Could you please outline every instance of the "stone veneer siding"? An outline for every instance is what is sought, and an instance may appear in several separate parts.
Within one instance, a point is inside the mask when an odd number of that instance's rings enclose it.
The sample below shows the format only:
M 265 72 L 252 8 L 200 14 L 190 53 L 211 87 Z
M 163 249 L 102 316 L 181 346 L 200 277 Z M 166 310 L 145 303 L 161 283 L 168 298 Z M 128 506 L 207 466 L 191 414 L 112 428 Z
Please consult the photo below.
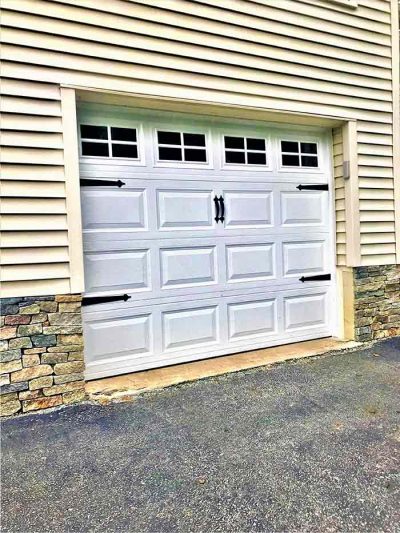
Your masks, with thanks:
M 354 268 L 354 284 L 355 338 L 359 341 L 369 341 L 386 337 L 400 335 L 400 265 L 391 265 L 389 266 L 376 266 L 360 267 Z
M 2 416 L 11 415 L 21 412 L 27 412 L 81 401 L 85 398 L 82 320 L 80 295 L 56 295 L 58 296 L 5 298 L 1 300 L 0 361 L 0 411 Z

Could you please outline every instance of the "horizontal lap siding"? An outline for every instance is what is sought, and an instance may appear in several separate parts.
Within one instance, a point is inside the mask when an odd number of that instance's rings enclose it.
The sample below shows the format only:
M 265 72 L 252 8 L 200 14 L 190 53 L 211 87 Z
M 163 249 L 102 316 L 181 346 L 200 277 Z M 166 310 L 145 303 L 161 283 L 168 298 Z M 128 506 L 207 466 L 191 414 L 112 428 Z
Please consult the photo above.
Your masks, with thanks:
M 2 295 L 30 295 L 60 292 L 69 292 L 69 263 L 64 174 L 63 142 L 61 116 L 60 90 L 58 84 L 49 84 L 5 78 L 1 82 L 3 96 L 2 100 L 1 141 L 2 178 L 1 187 L 2 196 L 1 223 L 2 265 L 1 269 Z
M 152 0 L 98 2 L 94 0 L 3 0 L 2 22 L 4 94 L 3 111 L 4 143 L 5 218 L 8 276 L 12 284 L 13 266 L 29 261 L 39 266 L 31 272 L 39 280 L 46 266 L 46 252 L 54 268 L 48 272 L 58 284 L 64 275 L 68 277 L 67 235 L 63 160 L 62 124 L 59 83 L 140 94 L 171 97 L 225 104 L 248 106 L 357 120 L 362 264 L 395 262 L 393 171 L 390 1 L 386 0 L 361 0 L 356 10 L 322 0 L 282 0 L 272 3 L 266 0 L 207 0 L 190 2 L 183 0 L 156 1 Z M 336 180 L 337 254 L 339 264 L 346 263 L 346 244 L 341 132 L 334 130 L 334 169 Z M 15 283 L 27 275 L 23 268 L 16 268 Z M 20 204 L 14 198 L 25 198 Z

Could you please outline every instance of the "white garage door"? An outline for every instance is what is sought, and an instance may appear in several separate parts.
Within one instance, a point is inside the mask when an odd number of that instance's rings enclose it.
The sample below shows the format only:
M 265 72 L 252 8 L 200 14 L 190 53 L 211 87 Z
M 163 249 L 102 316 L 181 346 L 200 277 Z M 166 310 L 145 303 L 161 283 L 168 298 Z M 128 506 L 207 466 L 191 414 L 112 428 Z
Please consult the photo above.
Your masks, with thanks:
M 89 379 L 280 344 L 332 335 L 332 227 L 329 185 L 330 179 L 329 141 L 324 132 L 292 128 L 278 129 L 267 125 L 186 119 L 173 115 L 144 113 L 92 107 L 82 110 L 80 117 L 81 183 L 85 270 L 84 327 L 87 375 Z

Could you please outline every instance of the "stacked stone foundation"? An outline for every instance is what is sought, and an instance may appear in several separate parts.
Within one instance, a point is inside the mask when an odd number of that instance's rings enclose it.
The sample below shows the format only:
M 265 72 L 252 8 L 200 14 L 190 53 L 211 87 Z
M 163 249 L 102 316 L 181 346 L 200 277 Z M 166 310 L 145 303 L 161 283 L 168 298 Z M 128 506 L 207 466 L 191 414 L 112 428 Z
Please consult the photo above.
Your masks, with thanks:
M 85 399 L 83 341 L 81 306 L 81 295 L 58 295 L 57 296 L 5 298 L 1 302 L 0 357 L 0 411 L 2 416 L 24 413 L 81 401 Z
M 360 267 L 354 268 L 354 298 L 355 306 L 354 310 L 355 322 L 355 339 L 359 341 L 369 341 L 394 336 L 400 335 L 400 265 L 391 265 L 387 266 L 376 266 Z

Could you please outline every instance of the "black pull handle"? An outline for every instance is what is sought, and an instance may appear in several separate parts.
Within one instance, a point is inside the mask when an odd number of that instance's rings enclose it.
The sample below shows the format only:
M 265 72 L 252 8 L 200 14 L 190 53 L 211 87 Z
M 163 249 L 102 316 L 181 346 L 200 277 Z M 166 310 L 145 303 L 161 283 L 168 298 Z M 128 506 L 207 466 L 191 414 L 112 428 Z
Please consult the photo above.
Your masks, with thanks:
M 331 278 L 331 274 L 319 274 L 321 275 L 303 276 L 302 277 L 298 279 L 303 283 L 309 281 L 321 281 L 330 280 Z
M 219 214 L 219 201 L 217 196 L 215 196 L 214 199 L 215 208 L 216 212 L 216 215 L 214 219 L 218 224 L 219 219 L 220 221 Z
M 93 297 L 86 297 L 82 298 L 82 306 L 92 305 L 96 304 L 112 302 L 117 301 L 126 301 L 132 297 L 126 294 L 122 294 L 124 295 L 105 296 Z
M 223 222 L 225 217 L 224 218 L 225 210 L 224 200 L 222 196 L 221 195 L 219 199 L 220 203 L 221 209 L 220 221 Z
M 121 187 L 126 184 L 120 180 L 95 179 L 81 178 L 80 181 L 80 185 L 83 186 L 114 186 Z

